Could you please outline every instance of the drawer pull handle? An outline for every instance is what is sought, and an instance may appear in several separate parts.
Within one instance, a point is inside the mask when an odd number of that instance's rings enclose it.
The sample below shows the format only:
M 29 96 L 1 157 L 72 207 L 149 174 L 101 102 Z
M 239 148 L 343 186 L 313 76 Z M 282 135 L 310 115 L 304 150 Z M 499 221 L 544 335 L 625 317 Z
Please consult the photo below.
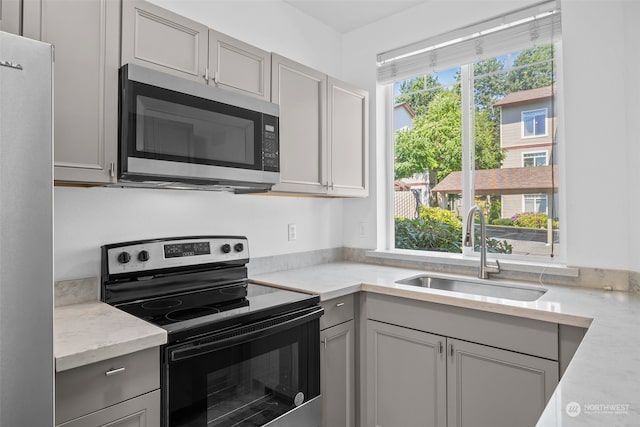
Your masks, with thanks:
M 125 371 L 125 367 L 121 367 L 119 368 L 110 370 L 106 372 L 105 373 L 106 376 L 111 376 Z
M 345 305 L 345 303 L 343 302 L 339 302 L 341 303 L 337 303 L 336 306 L 337 307 L 341 307 Z

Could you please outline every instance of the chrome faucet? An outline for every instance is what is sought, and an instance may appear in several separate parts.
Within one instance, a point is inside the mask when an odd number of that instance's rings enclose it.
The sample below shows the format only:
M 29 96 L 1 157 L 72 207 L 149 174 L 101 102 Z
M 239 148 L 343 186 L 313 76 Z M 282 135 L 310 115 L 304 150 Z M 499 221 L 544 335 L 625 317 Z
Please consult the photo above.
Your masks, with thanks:
M 500 273 L 500 265 L 497 259 L 496 261 L 496 265 L 487 265 L 486 231 L 485 219 L 484 214 L 480 208 L 475 204 L 469 211 L 467 216 L 466 231 L 464 242 L 464 246 L 473 248 L 473 232 L 474 226 L 473 221 L 475 212 L 478 211 L 480 222 L 480 261 L 479 278 L 484 279 L 488 279 L 490 273 Z

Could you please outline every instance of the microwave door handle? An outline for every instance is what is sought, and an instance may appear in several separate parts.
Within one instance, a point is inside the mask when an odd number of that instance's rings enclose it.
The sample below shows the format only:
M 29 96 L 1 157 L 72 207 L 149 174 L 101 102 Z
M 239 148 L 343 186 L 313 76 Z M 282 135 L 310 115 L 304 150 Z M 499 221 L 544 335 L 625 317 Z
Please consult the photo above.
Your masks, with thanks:
M 221 349 L 260 338 L 290 329 L 318 318 L 324 313 L 324 309 L 316 306 L 313 310 L 308 310 L 303 314 L 294 318 L 271 324 L 272 320 L 268 320 L 238 327 L 224 332 L 223 335 L 230 337 L 207 342 L 206 338 L 198 340 L 202 344 L 195 344 L 187 346 L 182 345 L 181 347 L 173 350 L 169 350 L 169 361 L 174 362 L 203 355 Z M 248 332 L 241 332 L 246 329 Z

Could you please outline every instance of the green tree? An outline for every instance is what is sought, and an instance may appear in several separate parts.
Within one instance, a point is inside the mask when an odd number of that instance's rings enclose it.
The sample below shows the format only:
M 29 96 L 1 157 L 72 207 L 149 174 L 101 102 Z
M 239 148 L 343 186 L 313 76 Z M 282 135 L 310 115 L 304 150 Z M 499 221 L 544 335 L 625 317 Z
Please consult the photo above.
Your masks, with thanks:
M 396 134 L 395 149 L 396 154 L 394 175 L 396 180 L 429 170 L 435 172 L 438 182 L 453 171 L 460 171 L 462 167 L 462 131 L 461 102 L 460 95 L 454 90 L 443 90 L 438 92 L 430 103 L 425 114 L 415 117 L 413 129 L 401 131 Z M 503 157 L 503 153 L 495 136 L 495 125 L 490 121 L 488 111 L 478 111 L 475 117 L 475 125 L 476 129 L 475 138 L 476 160 L 475 168 L 480 169 L 488 169 L 500 167 Z
M 504 68 L 503 63 L 496 58 L 492 58 L 474 64 L 473 68 L 474 72 L 474 101 L 477 109 L 481 111 L 486 110 L 493 111 L 493 104 L 503 97 L 507 94 L 507 75 L 503 72 Z
M 554 73 L 553 58 L 554 52 L 553 45 L 549 44 L 529 49 L 523 50 L 514 61 L 513 65 L 515 69 L 509 72 L 507 77 L 509 92 L 514 92 L 538 88 L 552 85 L 554 81 Z
M 400 87 L 400 95 L 396 99 L 396 103 L 407 102 L 411 107 L 417 116 L 421 115 L 425 113 L 429 104 L 433 99 L 440 89 L 442 91 L 442 86 L 436 77 L 429 75 L 425 75 L 409 80 L 403 81 Z

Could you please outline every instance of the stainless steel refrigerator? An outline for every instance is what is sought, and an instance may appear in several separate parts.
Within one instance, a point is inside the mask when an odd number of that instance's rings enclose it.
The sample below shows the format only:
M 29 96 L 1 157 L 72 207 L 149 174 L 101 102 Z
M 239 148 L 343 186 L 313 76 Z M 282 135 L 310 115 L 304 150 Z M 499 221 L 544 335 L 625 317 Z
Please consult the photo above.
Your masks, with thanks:
M 39 426 L 52 427 L 53 421 L 54 372 L 53 347 L 53 255 L 52 193 L 52 97 L 53 57 L 51 45 L 0 32 L 0 427 Z

